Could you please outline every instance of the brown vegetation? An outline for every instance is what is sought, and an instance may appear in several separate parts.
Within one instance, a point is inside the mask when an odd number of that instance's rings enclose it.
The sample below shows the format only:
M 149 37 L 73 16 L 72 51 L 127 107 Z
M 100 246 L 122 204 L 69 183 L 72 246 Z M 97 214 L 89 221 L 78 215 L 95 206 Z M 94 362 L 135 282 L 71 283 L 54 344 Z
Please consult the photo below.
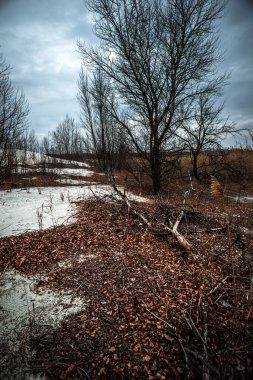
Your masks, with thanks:
M 185 214 L 180 224 L 180 231 L 191 242 L 193 249 L 187 254 L 170 234 L 158 229 L 151 229 L 136 216 L 130 214 L 127 207 L 101 201 L 88 201 L 79 203 L 78 221 L 72 225 L 0 239 L 0 270 L 14 268 L 25 274 L 43 273 L 42 280 L 37 283 L 38 292 L 45 287 L 73 292 L 84 300 L 83 311 L 65 321 L 55 330 L 45 327 L 40 333 L 31 330 L 30 343 L 37 352 L 30 362 L 30 368 L 44 373 L 50 378 L 75 379 L 121 379 L 146 378 L 150 379 L 185 378 L 202 378 L 227 379 L 250 378 L 253 370 L 252 343 L 253 330 L 252 297 L 252 253 L 253 243 L 252 206 L 227 200 L 225 211 L 219 199 L 211 197 L 209 188 L 197 185 L 184 206 Z M 142 211 L 153 215 L 153 220 L 175 220 L 182 206 L 183 192 L 189 188 L 185 187 L 171 193 L 170 197 L 139 205 Z M 67 261 L 67 267 L 57 265 L 62 259 Z M 228 233 L 227 215 L 229 215 L 230 237 Z M 85 260 L 79 261 L 80 255 L 85 256 Z M 231 254 L 233 258 L 233 269 L 231 261 Z

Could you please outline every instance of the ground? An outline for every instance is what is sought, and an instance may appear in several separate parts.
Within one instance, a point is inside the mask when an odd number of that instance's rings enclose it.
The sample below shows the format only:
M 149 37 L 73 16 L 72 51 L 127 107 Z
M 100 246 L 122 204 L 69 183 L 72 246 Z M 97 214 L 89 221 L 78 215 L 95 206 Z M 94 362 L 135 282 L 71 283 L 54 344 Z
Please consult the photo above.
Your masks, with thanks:
M 15 270 L 22 275 L 36 277 L 35 288 L 38 294 L 49 288 L 53 292 L 63 292 L 83 301 L 78 312 L 67 316 L 56 326 L 38 326 L 35 317 L 31 322 L 22 349 L 21 378 L 26 378 L 26 373 L 45 375 L 47 379 L 179 379 L 183 378 L 242 379 L 253 378 L 253 318 L 252 291 L 253 281 L 252 264 L 253 238 L 252 203 L 237 203 L 233 198 L 219 199 L 212 196 L 209 187 L 196 184 L 187 199 L 184 216 L 179 226 L 180 231 L 194 247 L 186 253 L 174 236 L 159 229 L 159 222 L 175 221 L 181 209 L 185 191 L 191 187 L 186 183 L 168 192 L 167 198 L 147 197 L 147 202 L 134 205 L 139 211 L 152 220 L 152 227 L 147 225 L 122 204 L 107 199 L 78 201 L 75 222 L 48 229 L 0 239 L 0 267 L 2 272 Z M 3 363 L 2 378 L 8 379 L 10 360 Z M 26 356 L 25 349 L 34 354 Z M 129 190 L 138 191 L 138 187 Z

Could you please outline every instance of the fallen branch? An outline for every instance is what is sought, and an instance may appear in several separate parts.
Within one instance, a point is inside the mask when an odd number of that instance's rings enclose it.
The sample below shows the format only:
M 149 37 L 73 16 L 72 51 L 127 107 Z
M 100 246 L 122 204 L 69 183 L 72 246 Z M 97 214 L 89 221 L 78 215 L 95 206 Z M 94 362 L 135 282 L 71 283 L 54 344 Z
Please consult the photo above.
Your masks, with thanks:
M 178 228 L 179 225 L 184 215 L 184 211 L 183 207 L 175 223 L 173 225 L 171 221 L 169 221 L 171 227 L 159 221 L 157 223 L 159 227 L 173 235 L 179 243 L 186 251 L 190 251 L 192 250 L 192 246 L 183 235 L 179 233 Z M 135 215 L 146 224 L 149 228 L 153 229 L 152 223 L 135 207 L 133 203 L 131 203 L 125 192 L 125 190 L 123 194 L 117 187 L 114 179 L 113 177 L 112 186 L 115 192 L 122 202 L 124 203 L 128 210 L 128 214 L 129 213 L 131 212 L 134 216 Z M 185 206 L 186 201 L 186 197 L 187 197 L 190 191 L 186 191 L 184 197 L 183 205 Z

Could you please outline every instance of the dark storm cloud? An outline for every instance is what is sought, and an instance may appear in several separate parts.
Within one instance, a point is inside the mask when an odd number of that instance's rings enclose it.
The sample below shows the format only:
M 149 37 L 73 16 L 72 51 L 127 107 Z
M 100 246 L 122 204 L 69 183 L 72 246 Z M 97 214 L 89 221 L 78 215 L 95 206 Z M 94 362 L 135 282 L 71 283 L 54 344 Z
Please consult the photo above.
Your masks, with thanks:
M 46 0 L 18 0 L 0 1 L 0 39 L 1 51 L 12 68 L 12 79 L 16 85 L 22 87 L 31 106 L 30 118 L 32 127 L 41 135 L 46 134 L 48 130 L 52 130 L 64 117 L 66 113 L 78 118 L 79 106 L 76 98 L 77 88 L 76 84 L 81 64 L 80 56 L 77 50 L 76 42 L 81 39 L 89 42 L 93 39 L 91 17 L 85 8 L 83 0 L 62 0 L 58 1 Z
M 235 25 L 244 24 L 248 21 L 248 22 L 252 24 L 253 5 L 253 1 L 251 0 L 230 0 L 228 6 L 231 7 L 230 12 L 230 18 L 229 22 Z
M 40 135 L 47 134 L 47 130 L 52 130 L 64 117 L 66 112 L 72 116 L 77 117 L 80 108 L 76 99 L 77 87 L 76 83 L 81 64 L 80 56 L 77 50 L 76 41 L 80 40 L 94 44 L 96 40 L 93 34 L 92 16 L 87 12 L 83 0 L 0 0 L 0 41 L 1 49 L 7 61 L 12 67 L 12 78 L 15 83 L 22 87 L 32 107 L 31 116 L 31 125 Z M 253 26 L 253 1 L 247 0 L 230 0 L 225 11 L 225 17 L 220 21 L 221 48 L 224 52 L 224 60 L 220 66 L 221 71 L 231 72 L 229 83 L 225 88 L 224 95 L 226 102 L 224 112 L 230 115 L 231 121 L 236 121 L 239 126 L 245 126 L 253 128 L 253 48 L 252 44 Z
M 10 0 L 8 1 L 0 1 L 0 12 L 5 16 L 1 21 L 5 24 L 14 23 L 19 23 L 23 24 L 26 20 L 32 23 L 37 23 L 35 22 L 44 23 L 56 22 L 63 23 L 74 22 L 76 17 L 81 17 L 79 16 L 85 15 L 85 11 L 84 2 L 81 0 L 60 0 L 56 1 L 48 0 Z
M 222 47 L 225 52 L 224 62 L 221 67 L 231 74 L 229 82 L 225 90 L 225 94 L 226 102 L 225 111 L 231 115 L 231 120 L 236 121 L 237 125 L 243 127 L 253 129 L 253 47 L 252 43 L 253 27 L 253 1 L 247 0 L 229 0 L 225 15 L 221 27 L 221 35 Z

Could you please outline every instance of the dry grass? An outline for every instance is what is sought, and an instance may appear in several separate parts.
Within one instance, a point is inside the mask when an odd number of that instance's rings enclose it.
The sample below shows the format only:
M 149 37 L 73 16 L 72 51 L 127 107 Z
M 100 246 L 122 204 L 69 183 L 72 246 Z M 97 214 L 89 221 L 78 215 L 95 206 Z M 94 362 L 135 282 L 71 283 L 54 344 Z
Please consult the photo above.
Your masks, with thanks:
M 218 180 L 213 176 L 211 176 L 211 194 L 215 197 L 223 199 L 224 197 L 224 190 L 222 186 Z

